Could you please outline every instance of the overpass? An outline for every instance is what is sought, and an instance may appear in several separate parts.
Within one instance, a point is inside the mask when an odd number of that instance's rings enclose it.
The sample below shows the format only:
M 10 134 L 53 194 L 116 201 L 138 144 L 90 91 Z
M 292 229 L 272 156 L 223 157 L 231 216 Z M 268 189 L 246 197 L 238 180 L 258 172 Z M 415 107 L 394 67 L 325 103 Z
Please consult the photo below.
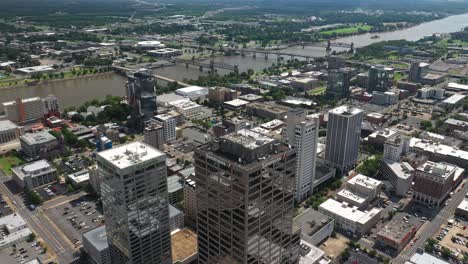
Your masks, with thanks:
M 155 74 L 153 74 L 153 75 L 156 79 L 168 82 L 176 82 L 180 85 L 186 87 L 190 86 L 192 85 L 182 82 L 163 76 Z M 126 73 L 133 70 L 133 69 L 120 66 L 113 65 L 112 68 L 113 68 L 115 72 L 122 74 Z

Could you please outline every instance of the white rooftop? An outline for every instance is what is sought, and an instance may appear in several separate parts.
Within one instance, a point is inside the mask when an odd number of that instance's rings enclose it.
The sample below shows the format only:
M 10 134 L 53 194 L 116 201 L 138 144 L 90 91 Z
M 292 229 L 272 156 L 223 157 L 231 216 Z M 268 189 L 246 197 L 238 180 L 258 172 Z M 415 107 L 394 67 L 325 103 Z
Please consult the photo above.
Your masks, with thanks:
M 411 177 L 412 173 L 414 170 L 414 169 L 409 163 L 405 162 L 399 162 L 388 160 L 384 160 L 385 164 L 389 167 L 398 178 L 405 179 Z
M 410 141 L 410 147 L 413 148 L 421 149 L 428 152 L 443 155 L 454 157 L 465 160 L 468 160 L 468 152 L 459 149 L 451 146 L 440 144 L 425 140 L 417 138 L 411 138 Z
M 458 170 L 458 167 L 454 165 L 446 163 L 441 162 L 437 162 L 427 161 L 426 162 L 418 167 L 417 170 L 423 172 L 444 178 L 448 177 L 450 175 Z
M 424 252 L 423 254 L 417 253 L 412 256 L 410 260 L 405 263 L 406 264 L 448 264 L 450 263 L 443 260 Z
M 468 91 L 468 85 L 459 84 L 457 83 L 452 82 L 448 83 L 446 87 L 449 89 L 457 90 L 461 90 Z
M 204 87 L 196 86 L 189 86 L 187 87 L 181 88 L 176 90 L 175 92 L 178 94 L 185 96 L 206 96 L 208 93 L 208 88 Z
M 53 136 L 53 135 L 46 131 L 38 131 L 40 132 L 30 133 L 26 133 L 25 135 L 21 136 L 21 140 L 22 139 L 30 145 L 46 143 L 49 142 L 58 140 Z
M 250 103 L 251 102 L 240 99 L 235 99 L 233 100 L 224 102 L 224 104 L 234 107 L 238 107 L 246 105 Z
M 354 115 L 363 112 L 363 110 L 350 106 L 344 105 L 335 108 L 329 111 L 329 114 L 344 115 Z
M 352 201 L 356 203 L 357 204 L 361 204 L 365 203 L 367 199 L 347 189 L 343 189 L 337 193 L 338 197 L 343 197 Z M 341 200 L 340 198 L 339 200 Z
M 86 170 L 82 170 L 84 171 L 81 171 L 68 175 L 68 179 L 69 178 L 74 182 L 78 184 L 88 181 L 89 181 L 90 177 L 89 172 Z
M 9 120 L 1 120 L 0 123 L 0 131 L 6 131 L 16 129 L 17 127 L 14 123 Z
M 23 179 L 25 178 L 23 177 L 34 177 L 39 175 L 43 175 L 44 173 L 48 173 L 56 170 L 56 168 L 51 165 L 47 160 L 43 159 L 43 160 L 36 161 L 12 168 L 12 170 L 18 178 Z
M 385 129 L 383 130 L 377 131 L 368 136 L 370 137 L 368 138 L 373 138 L 382 137 L 387 138 L 391 137 L 397 133 L 396 131 L 389 129 Z
M 96 155 L 100 158 L 106 160 L 116 167 L 122 169 L 130 167 L 140 163 L 161 157 L 165 156 L 164 153 L 144 143 L 140 142 L 134 142 L 100 152 Z
M 341 203 L 335 200 L 330 198 L 319 206 L 319 208 L 340 216 L 352 222 L 357 223 L 365 223 L 374 217 L 379 213 L 380 213 L 381 209 L 374 208 L 369 211 L 361 211 L 356 208 L 358 207 L 351 207 L 345 202 Z
M 468 212 L 468 198 L 464 198 L 460 204 L 458 205 L 457 209 L 467 212 Z
M 359 174 L 355 176 L 346 183 L 354 185 L 359 185 L 364 187 L 374 189 L 378 187 L 378 186 L 382 184 L 382 182 L 378 180 L 371 178 L 362 174 Z
M 229 134 L 225 136 L 224 137 L 229 140 L 240 144 L 247 148 L 251 149 L 255 149 L 263 145 L 270 143 L 274 141 L 274 139 L 272 138 L 251 130 L 243 129 L 235 133 Z
M 456 104 L 462 100 L 467 96 L 465 95 L 459 94 L 455 94 L 446 99 L 442 101 L 442 103 L 449 104 Z
M 273 119 L 275 120 L 272 120 L 261 125 L 262 128 L 269 130 L 271 130 L 275 128 L 284 124 L 284 122 L 278 119 Z

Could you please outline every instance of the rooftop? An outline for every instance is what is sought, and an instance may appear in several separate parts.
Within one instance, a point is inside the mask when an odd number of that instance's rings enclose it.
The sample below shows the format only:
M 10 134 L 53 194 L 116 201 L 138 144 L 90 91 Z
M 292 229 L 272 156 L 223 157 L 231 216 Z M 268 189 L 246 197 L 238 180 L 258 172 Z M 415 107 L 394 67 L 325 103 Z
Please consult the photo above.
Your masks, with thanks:
M 409 261 L 408 261 L 404 264 L 449 264 L 449 262 L 445 261 L 434 256 L 424 252 L 424 253 L 421 254 L 419 253 L 414 254 Z
M 274 141 L 274 139 L 259 133 L 255 132 L 251 130 L 242 129 L 236 133 L 229 134 L 223 137 L 224 138 L 228 140 L 239 144 L 249 149 L 255 149 L 266 144 L 270 143 Z
M 424 151 L 436 154 L 454 157 L 459 159 L 468 160 L 468 152 L 459 149 L 451 146 L 435 143 L 431 141 L 419 139 L 420 138 L 411 138 L 410 141 L 410 147 L 424 150 Z
M 105 225 L 98 227 L 83 234 L 83 237 L 87 239 L 93 246 L 95 248 L 100 251 L 107 249 L 109 247 L 107 239 L 106 229 Z
M 240 99 L 235 99 L 233 100 L 224 102 L 224 104 L 234 107 L 238 107 L 246 105 L 250 103 L 251 102 Z
M 17 176 L 21 179 L 23 179 L 26 177 L 33 177 L 44 174 L 45 173 L 49 173 L 57 170 L 56 169 L 56 168 L 46 160 L 44 159 L 42 160 L 36 161 L 19 166 L 12 168 L 12 170 L 15 174 Z
M 357 204 L 361 205 L 362 204 L 366 201 L 366 198 L 359 195 L 347 189 L 343 189 L 336 194 L 339 196 L 341 196 L 346 198 L 356 203 Z
M 309 208 L 294 218 L 294 225 L 301 229 L 301 238 L 307 242 L 312 243 L 308 238 L 312 236 L 328 223 L 332 221 L 332 219 L 324 214 L 313 209 Z
M 402 244 L 404 241 L 408 233 L 411 233 L 415 231 L 416 228 L 417 227 L 409 223 L 407 223 L 400 219 L 393 219 L 382 228 L 377 234 L 377 235 L 385 238 L 398 244 Z
M 277 128 L 279 126 L 285 125 L 284 124 L 284 122 L 278 119 L 273 119 L 275 120 L 272 120 L 261 125 L 262 128 L 270 130 Z
M 329 111 L 329 114 L 344 115 L 346 116 L 355 115 L 363 112 L 363 110 L 356 108 L 355 108 L 351 106 L 343 105 L 344 106 L 340 106 Z
M 1 120 L 0 123 L 0 131 L 5 131 L 12 130 L 17 128 L 19 127 L 12 122 L 8 120 Z
M 467 212 L 468 212 L 468 198 L 464 198 L 460 204 L 458 205 L 457 209 Z
M 206 95 L 208 94 L 208 88 L 204 87 L 196 86 L 189 86 L 187 87 L 181 88 L 176 90 L 176 93 L 183 95 L 195 94 Z
M 381 212 L 381 209 L 374 208 L 369 211 L 361 211 L 356 208 L 358 207 L 351 207 L 345 202 L 341 203 L 335 200 L 330 198 L 319 206 L 319 208 L 323 209 L 338 215 L 352 222 L 365 223 L 367 222 Z
M 427 161 L 416 169 L 419 171 L 424 172 L 432 175 L 437 176 L 444 178 L 448 177 L 450 175 L 458 170 L 458 167 L 454 165 L 442 162 L 437 162 Z
M 457 83 L 451 82 L 446 85 L 446 87 L 447 89 L 458 90 L 468 91 L 468 85 L 459 84 Z
M 463 126 L 461 127 L 467 126 L 468 128 L 468 122 L 464 121 L 451 118 L 448 119 L 443 123 L 456 126 Z
M 96 157 L 103 159 L 107 161 L 117 168 L 122 169 L 130 167 L 140 163 L 141 163 L 166 156 L 164 153 L 144 143 L 140 142 L 133 142 L 128 144 L 122 145 L 118 147 L 103 151 L 98 153 Z
M 198 253 L 197 237 L 196 233 L 189 229 L 185 228 L 186 229 L 179 230 L 172 233 L 171 236 L 172 252 L 173 262 L 178 262 L 176 261 L 182 262 L 187 259 Z
M 383 130 L 377 131 L 368 136 L 370 137 L 368 138 L 376 138 L 378 137 L 389 138 L 397 134 L 397 132 L 393 130 L 389 129 L 385 129 Z
M 359 174 L 355 176 L 347 182 L 348 184 L 364 186 L 364 187 L 369 188 L 375 189 L 376 188 L 383 183 L 380 181 L 361 174 Z
M 459 94 L 455 94 L 451 96 L 443 101 L 442 102 L 442 103 L 449 104 L 456 104 L 462 100 L 467 96 L 465 95 Z
M 41 144 L 50 142 L 58 140 L 54 136 L 47 131 L 38 131 L 40 132 L 31 133 L 27 133 L 22 136 L 21 135 L 21 139 L 29 145 Z
M 170 193 L 183 189 L 183 186 L 181 182 L 181 177 L 177 175 L 175 175 L 167 177 L 168 193 Z
M 410 177 L 414 171 L 414 169 L 409 163 L 405 162 L 399 162 L 388 160 L 384 160 L 385 164 L 390 168 L 397 177 L 402 179 L 406 179 Z
M 39 97 L 31 97 L 33 98 L 29 98 L 23 99 L 20 101 L 23 103 L 33 102 L 35 101 L 40 102 L 41 100 L 41 98 Z M 7 106 L 14 105 L 18 102 L 15 100 L 11 101 L 5 102 L 4 101 L 3 106 Z
M 89 172 L 86 170 L 81 170 L 83 171 L 76 172 L 72 174 L 69 174 L 68 177 L 69 178 L 74 182 L 78 184 L 84 182 L 88 181 L 90 178 Z

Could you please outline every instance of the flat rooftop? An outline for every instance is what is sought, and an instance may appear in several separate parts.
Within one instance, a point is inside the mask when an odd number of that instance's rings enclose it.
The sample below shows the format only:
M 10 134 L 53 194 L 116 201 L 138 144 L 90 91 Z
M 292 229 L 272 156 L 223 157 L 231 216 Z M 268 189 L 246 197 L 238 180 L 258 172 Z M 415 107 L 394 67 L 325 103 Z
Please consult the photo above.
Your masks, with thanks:
M 377 234 L 377 235 L 385 238 L 394 242 L 398 244 L 401 244 L 405 241 L 403 241 L 408 234 L 415 231 L 416 227 L 410 223 L 407 223 L 400 219 L 393 219 L 393 220 L 386 224 Z
M 359 204 L 363 204 L 366 200 L 367 199 L 347 189 L 343 189 L 337 193 L 337 195 L 348 199 L 355 202 L 355 203 Z
M 384 160 L 384 162 L 393 172 L 397 177 L 403 179 L 407 179 L 412 176 L 414 169 L 409 163 L 405 162 L 400 162 L 389 160 Z
M 445 261 L 427 253 L 421 253 L 423 254 L 417 253 L 415 253 L 411 258 L 410 260 L 405 263 L 406 264 L 449 264 L 449 262 Z
M 13 130 L 18 128 L 18 126 L 14 124 L 14 123 L 9 120 L 1 120 L 0 123 L 0 132 L 5 131 Z
M 56 171 L 56 168 L 46 160 L 44 159 L 40 160 L 29 163 L 19 166 L 12 168 L 12 170 L 15 174 L 19 178 L 22 180 L 26 177 L 33 177 Z
M 28 145 L 32 145 L 45 143 L 55 141 L 58 139 L 54 137 L 54 136 L 47 131 L 38 131 L 40 132 L 31 133 L 27 133 L 22 136 L 21 135 L 21 139 L 27 143 Z
M 251 102 L 240 99 L 236 99 L 229 101 L 223 103 L 229 106 L 235 107 L 239 107 L 244 106 L 250 103 Z
M 87 239 L 97 250 L 101 251 L 106 249 L 109 247 L 107 239 L 106 228 L 105 224 L 102 226 L 98 227 L 83 234 L 83 237 Z
M 382 184 L 382 182 L 378 180 L 371 178 L 362 174 L 359 174 L 355 176 L 346 183 L 350 184 L 364 186 L 364 187 L 369 188 L 375 189 L 376 188 L 380 185 Z
M 426 161 L 424 164 L 420 165 L 417 169 L 418 171 L 426 173 L 443 178 L 446 178 L 458 170 L 458 167 L 454 165 L 442 162 L 438 162 Z
M 363 110 L 350 106 L 344 105 L 342 106 L 340 106 L 329 111 L 329 114 L 344 115 L 346 116 L 355 115 L 363 112 Z
M 424 140 L 417 138 L 411 138 L 410 141 L 410 148 L 414 148 L 421 149 L 428 152 L 443 155 L 454 157 L 459 159 L 468 160 L 468 152 L 454 147 L 442 144 L 431 142 L 433 141 Z
M 330 199 L 319 205 L 319 208 L 326 210 L 331 213 L 336 214 L 352 222 L 365 223 L 380 213 L 381 209 L 374 208 L 369 211 L 361 211 L 356 208 L 358 207 L 352 207 L 348 206 L 348 204 L 344 202 L 342 203 L 330 198 Z
M 272 142 L 276 140 L 272 138 L 264 135 L 253 131 L 251 130 L 243 129 L 235 133 L 229 134 L 223 137 L 224 138 L 232 142 L 238 143 L 246 148 L 251 149 L 255 149 L 259 147 Z
M 134 142 L 100 152 L 96 155 L 100 158 L 105 160 L 109 162 L 116 167 L 120 169 L 128 168 L 137 164 L 142 163 L 147 161 L 165 156 L 164 153 L 144 143 L 140 142 Z
M 295 217 L 293 221 L 294 225 L 301 230 L 302 239 L 310 243 L 312 242 L 306 238 L 314 235 L 318 231 L 333 220 L 329 217 L 320 212 L 317 211 L 311 208 L 310 208 Z
M 186 228 L 181 230 L 176 231 L 171 234 L 171 238 L 172 252 L 173 262 L 178 262 L 176 261 L 182 262 L 187 259 L 194 255 L 198 254 L 198 246 L 197 237 L 196 233 L 189 229 Z

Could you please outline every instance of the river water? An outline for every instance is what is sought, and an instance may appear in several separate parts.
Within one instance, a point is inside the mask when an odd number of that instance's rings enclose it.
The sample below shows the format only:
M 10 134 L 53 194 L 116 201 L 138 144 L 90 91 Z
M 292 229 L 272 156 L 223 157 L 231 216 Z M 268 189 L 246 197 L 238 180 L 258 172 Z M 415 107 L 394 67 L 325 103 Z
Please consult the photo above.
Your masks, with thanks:
M 49 94 L 53 94 L 60 98 L 63 107 L 76 106 L 93 99 L 101 99 L 108 94 L 121 96 L 125 94 L 125 77 L 110 73 L 108 74 L 54 82 L 33 86 L 29 86 L 5 88 L 0 88 L 0 102 L 4 102 L 9 100 L 13 100 L 18 97 L 25 98 L 37 96 L 43 97 Z M 347 43 L 354 43 L 355 47 L 362 47 L 379 41 L 403 39 L 414 41 L 435 33 L 448 33 L 458 31 L 468 26 L 468 13 L 466 14 L 452 16 L 439 20 L 424 23 L 414 27 L 396 31 L 373 34 L 367 34 L 345 37 L 337 39 L 336 42 Z M 239 65 L 239 70 L 242 72 L 250 68 L 256 70 L 261 70 L 277 62 L 276 56 L 270 55 L 267 60 L 260 54 L 255 58 L 248 54 L 245 56 L 227 56 L 214 58 L 215 62 L 224 63 L 231 65 Z M 198 68 L 192 66 L 186 69 L 185 65 L 177 65 L 153 70 L 158 74 L 180 81 L 192 79 L 196 79 L 203 74 L 208 74 L 206 71 L 200 72 Z M 326 55 L 325 48 L 313 47 L 292 46 L 283 50 L 283 52 L 313 57 L 320 57 Z M 218 73 L 223 74 L 228 71 L 218 69 Z M 379 35 L 378 39 L 370 39 L 374 35 Z M 158 84 L 164 85 L 164 82 L 158 81 Z M 286 57 L 285 60 L 290 59 Z

